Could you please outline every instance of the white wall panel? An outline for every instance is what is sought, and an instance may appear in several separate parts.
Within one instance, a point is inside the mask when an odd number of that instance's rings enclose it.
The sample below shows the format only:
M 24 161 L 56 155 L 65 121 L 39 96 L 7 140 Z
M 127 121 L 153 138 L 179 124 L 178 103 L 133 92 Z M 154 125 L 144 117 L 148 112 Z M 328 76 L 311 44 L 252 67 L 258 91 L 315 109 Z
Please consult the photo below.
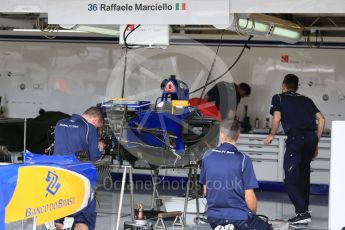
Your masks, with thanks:
M 331 151 L 332 159 L 331 157 L 330 180 L 329 207 L 329 224 L 328 229 L 333 230 L 344 229 L 345 225 L 345 220 L 343 216 L 342 212 L 345 202 L 343 198 L 345 190 L 345 187 L 343 183 L 343 179 L 345 171 L 343 164 L 345 158 L 344 151 L 345 147 L 344 143 L 345 127 L 345 121 L 334 121 L 332 125 L 332 134 L 333 136 L 331 146 Z
M 50 110 L 60 110 L 68 113 L 81 112 L 87 107 L 110 98 L 120 96 L 123 72 L 123 55 L 124 51 L 120 46 L 109 44 L 66 43 L 30 42 L 0 42 L 0 96 L 4 96 L 8 102 L 7 107 L 9 117 L 35 117 L 39 108 Z M 253 86 L 252 96 L 242 100 L 238 113 L 240 120 L 243 116 L 243 105 L 249 105 L 249 115 L 253 124 L 255 117 L 260 117 L 260 125 L 264 126 L 264 119 L 268 116 L 268 112 L 272 95 L 280 92 L 281 83 L 285 74 L 294 73 L 300 77 L 300 92 L 312 98 L 321 111 L 326 115 L 328 128 L 333 120 L 344 120 L 345 114 L 345 76 L 344 49 L 317 49 L 273 47 L 253 47 L 247 50 L 231 72 L 224 77 L 227 81 L 246 82 Z M 172 74 L 185 81 L 192 90 L 202 85 L 205 81 L 214 56 L 215 46 L 210 47 L 199 45 L 171 45 L 166 49 L 148 49 L 130 50 L 128 54 L 127 73 L 125 96 L 132 99 L 138 99 L 153 100 L 160 95 L 160 84 L 162 80 Z M 217 76 L 224 72 L 226 68 L 232 64 L 242 48 L 225 46 L 220 48 L 219 54 L 213 71 L 212 78 Z M 289 63 L 282 62 L 282 55 L 289 55 Z M 330 97 L 328 101 L 322 100 L 324 93 Z M 26 86 L 25 91 L 19 88 L 23 82 Z M 11 77 L 7 76 L 11 72 Z

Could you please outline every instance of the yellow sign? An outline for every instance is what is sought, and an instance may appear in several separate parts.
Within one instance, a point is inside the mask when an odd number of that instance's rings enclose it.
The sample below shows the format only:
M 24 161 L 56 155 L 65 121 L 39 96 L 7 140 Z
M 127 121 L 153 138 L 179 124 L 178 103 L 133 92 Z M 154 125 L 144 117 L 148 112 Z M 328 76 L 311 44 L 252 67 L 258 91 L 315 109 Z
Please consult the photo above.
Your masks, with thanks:
M 185 107 L 190 106 L 190 104 L 188 100 L 172 100 L 172 114 L 174 114 L 174 108 L 177 107 Z
M 19 167 L 17 184 L 13 195 L 5 210 L 5 223 L 17 221 L 35 217 L 37 218 L 37 224 L 41 224 L 55 220 L 75 213 L 86 206 L 90 195 L 90 181 L 84 176 L 75 172 L 56 167 L 42 166 L 25 166 L 20 168 Z

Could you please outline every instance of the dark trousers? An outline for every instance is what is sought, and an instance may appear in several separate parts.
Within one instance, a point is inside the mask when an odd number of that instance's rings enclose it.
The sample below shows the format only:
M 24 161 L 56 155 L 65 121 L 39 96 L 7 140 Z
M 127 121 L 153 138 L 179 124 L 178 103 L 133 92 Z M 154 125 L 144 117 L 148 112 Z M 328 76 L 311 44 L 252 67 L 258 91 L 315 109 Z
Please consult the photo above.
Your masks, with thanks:
M 210 217 L 207 218 L 209 223 L 213 229 L 220 225 L 226 225 L 230 224 L 234 225 L 236 230 L 270 230 L 270 228 L 269 224 L 264 221 L 257 216 L 255 215 L 251 215 L 248 220 L 231 220 L 221 219 Z
M 311 131 L 307 132 L 298 131 L 300 132 L 294 132 L 289 134 L 286 143 L 286 150 L 284 158 L 285 185 L 290 199 L 294 205 L 296 214 L 301 213 L 308 211 L 309 202 L 310 178 L 310 163 L 312 159 L 318 143 L 318 139 L 316 133 Z

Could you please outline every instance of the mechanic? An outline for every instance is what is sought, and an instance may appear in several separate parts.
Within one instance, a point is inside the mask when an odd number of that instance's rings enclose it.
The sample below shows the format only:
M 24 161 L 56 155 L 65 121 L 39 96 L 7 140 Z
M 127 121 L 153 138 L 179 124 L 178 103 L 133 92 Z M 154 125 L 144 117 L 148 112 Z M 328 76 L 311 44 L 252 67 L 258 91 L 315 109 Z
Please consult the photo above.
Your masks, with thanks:
M 90 107 L 81 115 L 74 114 L 69 118 L 63 119 L 58 122 L 55 129 L 55 140 L 54 155 L 66 155 L 75 154 L 79 152 L 84 152 L 87 154 L 89 161 L 96 161 L 100 158 L 101 152 L 104 147 L 104 143 L 99 140 L 97 129 L 102 126 L 103 119 L 101 110 L 96 107 Z M 91 230 L 95 229 L 96 217 L 96 203 L 94 197 L 85 208 L 77 213 L 72 215 L 74 218 L 75 230 Z M 63 218 L 55 222 L 56 227 L 58 230 L 63 229 Z
M 282 93 L 273 96 L 270 111 L 271 115 L 273 115 L 271 131 L 264 141 L 265 144 L 270 144 L 277 132 L 280 122 L 282 124 L 284 131 L 287 136 L 286 145 L 286 150 L 284 158 L 285 185 L 290 199 L 295 207 L 296 216 L 288 220 L 292 224 L 308 224 L 311 220 L 311 216 L 308 208 L 309 204 L 310 174 L 310 166 L 311 160 L 317 156 L 318 152 L 318 143 L 323 131 L 325 123 L 325 119 L 323 115 L 315 105 L 313 101 L 307 97 L 296 93 L 298 89 L 299 80 L 297 76 L 293 74 L 287 74 L 284 79 L 282 85 Z
M 234 120 L 226 120 L 221 122 L 220 134 L 220 138 L 221 145 L 216 148 L 205 153 L 202 161 L 202 165 L 200 175 L 200 182 L 203 186 L 207 201 L 208 208 L 207 212 L 208 220 L 213 230 L 218 226 L 223 226 L 231 224 L 235 226 L 237 230 L 248 229 L 265 230 L 270 229 L 270 225 L 255 215 L 257 207 L 256 197 L 254 191 L 258 186 L 251 159 L 246 155 L 238 151 L 235 145 L 240 135 L 240 125 L 238 121 Z
M 212 88 L 205 95 L 204 99 L 209 102 L 214 102 L 216 106 L 220 112 L 222 119 L 234 119 L 236 115 L 236 111 L 239 104 L 242 98 L 247 97 L 251 94 L 251 87 L 246 83 L 241 83 L 238 85 L 234 83 L 224 82 L 226 81 L 220 81 Z

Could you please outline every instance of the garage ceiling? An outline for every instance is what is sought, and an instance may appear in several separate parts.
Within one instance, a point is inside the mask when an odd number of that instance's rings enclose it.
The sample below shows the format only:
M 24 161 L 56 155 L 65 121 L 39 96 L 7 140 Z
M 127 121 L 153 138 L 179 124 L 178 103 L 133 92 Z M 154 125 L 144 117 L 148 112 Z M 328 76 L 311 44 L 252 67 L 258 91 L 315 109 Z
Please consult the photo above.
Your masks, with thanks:
M 272 16 L 287 20 L 297 24 L 304 29 L 304 35 L 312 34 L 319 34 L 322 36 L 345 37 L 345 14 L 268 14 Z M 0 31 L 11 31 L 14 29 L 38 29 L 47 27 L 46 17 L 39 14 L 29 13 L 31 14 L 24 14 L 12 13 L 10 14 L 0 13 Z M 214 34 L 219 33 L 221 31 L 211 26 L 191 26 L 185 25 L 183 26 L 177 25 L 172 27 L 172 31 L 175 33 L 198 34 Z M 50 26 L 49 29 L 57 27 Z M 234 34 L 234 32 L 227 32 L 231 34 Z M 61 27 L 59 30 L 63 30 Z M 40 20 L 38 21 L 38 17 Z
M 319 33 L 323 36 L 341 37 L 345 37 L 345 14 L 268 14 L 268 15 L 286 20 L 295 23 L 304 29 L 304 35 Z M 186 33 L 200 33 L 204 34 L 211 33 L 220 33 L 220 31 L 210 26 L 176 26 L 172 28 L 174 28 L 175 32 L 182 31 Z
M 306 32 L 314 32 L 318 30 L 321 31 L 324 36 L 345 36 L 345 14 L 274 14 L 271 16 L 275 16 L 295 23 L 299 25 L 304 28 Z

